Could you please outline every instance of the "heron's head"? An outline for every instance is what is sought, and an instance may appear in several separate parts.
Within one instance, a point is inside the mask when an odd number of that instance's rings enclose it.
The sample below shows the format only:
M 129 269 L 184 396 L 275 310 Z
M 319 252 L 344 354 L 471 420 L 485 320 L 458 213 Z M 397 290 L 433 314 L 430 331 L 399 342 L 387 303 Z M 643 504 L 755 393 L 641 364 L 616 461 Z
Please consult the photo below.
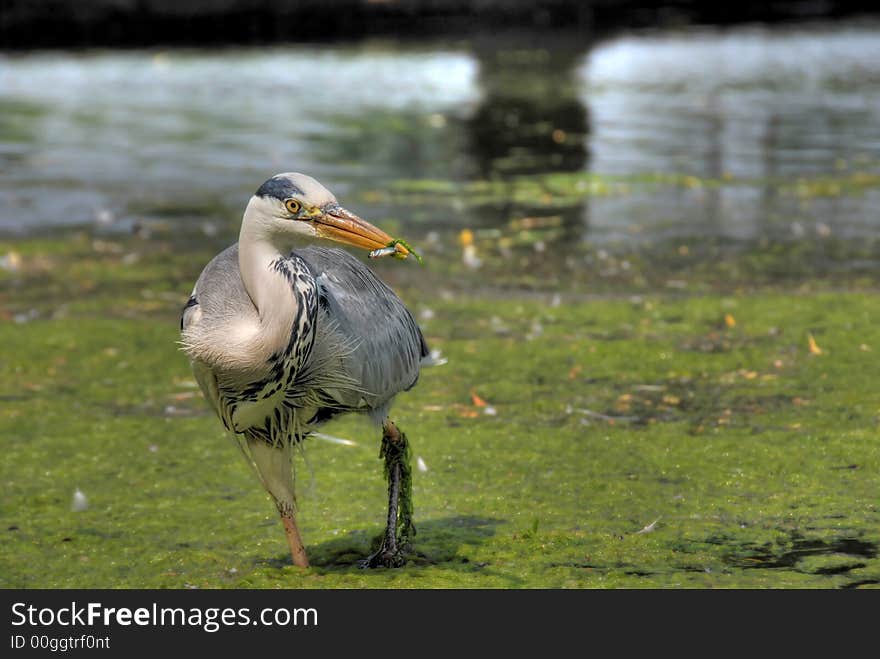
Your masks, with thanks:
M 334 195 L 315 179 L 300 173 L 280 173 L 264 182 L 251 199 L 245 214 L 247 221 L 259 227 L 261 231 L 280 238 L 285 236 L 326 239 L 370 250 L 382 249 L 394 241 L 391 236 L 341 206 Z M 395 246 L 399 256 L 406 257 L 410 253 L 402 244 Z

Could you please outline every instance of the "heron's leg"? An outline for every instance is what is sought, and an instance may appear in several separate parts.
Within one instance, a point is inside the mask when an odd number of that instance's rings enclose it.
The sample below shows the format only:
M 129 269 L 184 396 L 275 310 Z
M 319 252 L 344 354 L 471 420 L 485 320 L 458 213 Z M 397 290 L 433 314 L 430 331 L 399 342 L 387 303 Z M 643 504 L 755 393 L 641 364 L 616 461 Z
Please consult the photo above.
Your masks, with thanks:
M 380 455 L 385 461 L 384 469 L 388 485 L 389 500 L 387 522 L 381 545 L 377 551 L 362 562 L 362 567 L 398 567 L 404 565 L 406 558 L 405 553 L 411 539 L 416 533 L 412 520 L 413 513 L 410 452 L 407 438 L 389 418 L 383 424 L 383 435 Z
M 310 567 L 306 553 L 295 519 L 294 511 L 292 506 L 286 506 L 278 505 L 279 510 L 290 550 L 293 563 L 299 567 Z
M 264 487 L 272 497 L 281 517 L 294 565 L 307 568 L 309 564 L 301 537 L 295 519 L 295 500 L 290 459 L 290 446 L 286 443 L 279 446 L 273 446 L 258 437 L 247 437 L 249 454 L 257 470 Z

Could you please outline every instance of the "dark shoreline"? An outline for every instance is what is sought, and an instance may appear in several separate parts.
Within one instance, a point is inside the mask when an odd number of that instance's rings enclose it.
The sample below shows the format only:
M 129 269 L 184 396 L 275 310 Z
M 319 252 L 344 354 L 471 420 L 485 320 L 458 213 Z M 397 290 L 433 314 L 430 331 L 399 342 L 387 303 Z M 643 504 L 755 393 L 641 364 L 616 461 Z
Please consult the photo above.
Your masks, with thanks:
M 76 0 L 0 0 L 0 50 L 23 50 L 53 48 L 249 45 L 338 42 L 391 37 L 405 42 L 427 39 L 471 39 L 488 36 L 515 41 L 528 34 L 531 41 L 546 36 L 593 39 L 627 28 L 790 22 L 880 16 L 880 9 L 866 10 L 863 3 L 850 0 L 770 3 L 752 0 L 733 5 L 695 0 L 669 0 L 665 2 L 595 0 L 584 2 L 565 0 L 524 1 L 516 0 L 341 0 L 329 3 L 310 0 L 95 0 L 80 3 Z

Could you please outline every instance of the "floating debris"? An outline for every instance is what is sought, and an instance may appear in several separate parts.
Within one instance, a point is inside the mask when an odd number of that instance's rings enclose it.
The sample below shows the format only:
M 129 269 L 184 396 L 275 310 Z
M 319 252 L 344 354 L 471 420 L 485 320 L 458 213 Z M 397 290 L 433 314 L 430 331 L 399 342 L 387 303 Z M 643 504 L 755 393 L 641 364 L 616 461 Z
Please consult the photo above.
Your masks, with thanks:
M 479 269 L 482 265 L 482 259 L 478 258 L 476 247 L 474 244 L 474 233 L 469 229 L 463 229 L 459 235 L 459 242 L 462 247 L 462 260 L 465 266 L 471 269 Z
M 312 432 L 311 436 L 317 439 L 330 443 L 347 446 L 358 446 L 357 442 L 343 438 L 341 438 L 317 432 Z
M 9 272 L 17 272 L 21 269 L 22 263 L 22 257 L 18 252 L 10 251 L 0 258 L 0 268 Z
M 477 394 L 475 390 L 471 390 L 471 399 L 474 406 L 479 407 L 485 407 L 489 404 Z
M 423 363 L 426 365 L 435 366 L 439 366 L 448 363 L 448 358 L 443 357 L 442 353 L 440 349 L 435 348 L 430 350 L 430 353 L 428 357 Z
M 525 338 L 530 341 L 540 337 L 544 331 L 543 325 L 537 321 L 535 321 L 531 324 L 530 331 L 526 334 Z
M 511 220 L 508 224 L 511 230 L 516 231 L 523 231 L 547 228 L 556 228 L 564 225 L 564 219 L 562 215 L 551 215 L 547 216 L 529 216 Z
M 72 512 L 81 512 L 87 510 L 89 506 L 88 500 L 85 494 L 78 488 L 74 492 L 72 499 L 71 508 Z
M 39 313 L 37 309 L 32 308 L 26 312 L 14 314 L 13 317 L 13 321 L 17 324 L 24 324 L 34 320 L 39 317 Z
M 652 532 L 661 518 L 659 517 L 634 534 L 644 534 Z
M 808 334 L 808 346 L 810 354 L 815 355 L 822 355 L 824 351 L 819 347 L 812 334 Z
M 96 239 L 91 242 L 92 249 L 96 252 L 104 254 L 122 254 L 125 248 L 122 244 L 116 242 L 98 239 Z
M 416 461 L 417 467 L 420 472 L 427 472 L 428 468 L 422 457 L 418 456 Z
M 582 408 L 572 408 L 572 412 L 577 412 L 588 417 L 594 418 L 606 421 L 612 424 L 617 422 L 630 423 L 640 421 L 640 417 L 634 416 L 617 416 L 609 415 Z M 568 411 L 568 406 L 565 410 Z
M 95 222 L 99 225 L 107 226 L 112 224 L 115 222 L 116 218 L 114 214 L 111 210 L 107 209 L 101 209 L 96 211 L 94 216 Z
M 506 334 L 510 333 L 510 329 L 508 325 L 499 317 L 493 315 L 489 320 L 490 329 L 497 334 Z
M 465 266 L 473 270 L 479 269 L 482 265 L 482 259 L 477 256 L 476 249 L 474 245 L 468 245 L 463 250 L 462 260 Z

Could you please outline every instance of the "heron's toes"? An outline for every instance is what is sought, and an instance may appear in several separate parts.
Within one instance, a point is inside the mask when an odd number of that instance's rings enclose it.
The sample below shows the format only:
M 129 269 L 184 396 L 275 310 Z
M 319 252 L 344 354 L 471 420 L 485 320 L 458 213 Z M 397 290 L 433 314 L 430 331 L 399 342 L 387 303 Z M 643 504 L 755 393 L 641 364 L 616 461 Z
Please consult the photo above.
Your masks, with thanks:
M 359 561 L 358 566 L 364 569 L 379 568 L 395 568 L 402 567 L 407 562 L 407 556 L 405 551 L 401 549 L 387 549 L 383 546 L 376 552 L 366 558 Z

